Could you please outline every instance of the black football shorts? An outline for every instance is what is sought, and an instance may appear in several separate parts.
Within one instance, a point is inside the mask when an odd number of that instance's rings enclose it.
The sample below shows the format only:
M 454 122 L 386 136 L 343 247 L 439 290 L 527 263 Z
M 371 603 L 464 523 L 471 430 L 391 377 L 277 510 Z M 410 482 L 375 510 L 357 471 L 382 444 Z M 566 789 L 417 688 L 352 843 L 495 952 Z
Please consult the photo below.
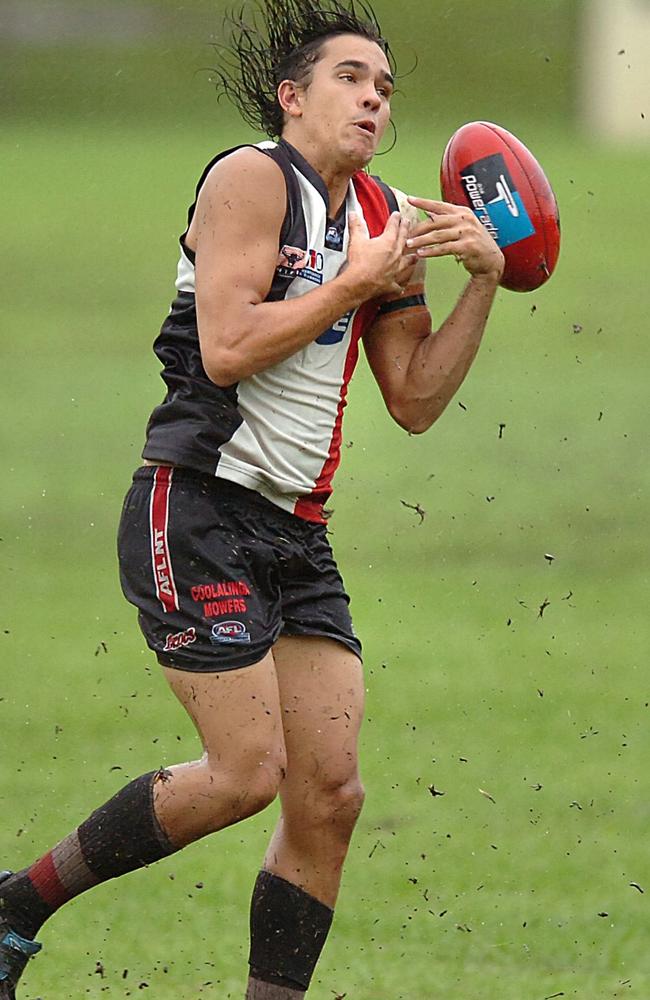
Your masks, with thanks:
M 239 485 L 188 469 L 151 466 L 138 469 L 124 503 L 118 537 L 121 584 L 126 597 L 138 609 L 140 626 L 147 642 L 161 664 L 188 671 L 215 672 L 240 668 L 259 662 L 281 635 L 328 637 L 339 641 L 361 658 L 361 644 L 355 636 L 349 612 L 349 602 L 326 535 L 326 526 L 308 522 L 274 505 L 259 494 Z

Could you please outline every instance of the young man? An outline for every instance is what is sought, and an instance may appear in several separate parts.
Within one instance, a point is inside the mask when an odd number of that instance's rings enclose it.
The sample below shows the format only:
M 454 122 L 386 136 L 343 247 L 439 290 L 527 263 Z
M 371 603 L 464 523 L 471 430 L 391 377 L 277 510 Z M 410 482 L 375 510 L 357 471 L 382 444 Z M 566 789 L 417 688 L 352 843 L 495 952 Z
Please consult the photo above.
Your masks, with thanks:
M 409 432 L 421 433 L 435 421 L 459 387 L 477 351 L 503 268 L 503 256 L 469 209 L 399 195 L 365 172 L 389 123 L 393 77 L 386 47 L 370 8 L 342 0 L 326 0 L 317 8 L 290 0 L 267 0 L 266 30 L 240 24 L 233 36 L 234 69 L 221 71 L 221 81 L 244 113 L 281 141 L 237 148 L 218 157 L 205 170 L 181 245 L 176 299 L 156 344 L 168 393 L 149 421 L 144 458 L 124 505 L 119 543 L 123 587 L 174 692 L 196 725 L 204 749 L 200 759 L 134 780 L 36 863 L 0 881 L 0 999 L 11 1000 L 40 927 L 64 902 L 97 884 L 153 862 L 214 831 L 259 812 L 279 794 L 283 810 L 252 893 L 249 1000 L 297 1000 L 305 994 L 330 926 L 346 852 L 364 798 L 357 764 L 357 739 L 363 711 L 361 648 L 351 625 L 348 601 L 326 538 L 324 510 L 339 457 L 342 411 L 361 340 L 391 416 Z M 423 297 L 424 259 L 452 254 L 471 275 L 460 301 L 435 333 Z M 418 224 L 418 207 L 428 216 Z

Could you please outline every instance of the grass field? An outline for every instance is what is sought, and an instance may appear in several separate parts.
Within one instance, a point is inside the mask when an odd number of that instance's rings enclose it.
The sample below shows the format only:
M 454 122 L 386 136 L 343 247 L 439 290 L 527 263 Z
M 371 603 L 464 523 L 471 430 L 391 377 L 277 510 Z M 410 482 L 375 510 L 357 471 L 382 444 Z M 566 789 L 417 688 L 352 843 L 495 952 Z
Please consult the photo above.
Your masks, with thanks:
M 390 423 L 363 364 L 353 386 L 332 529 L 366 651 L 369 705 L 362 750 L 368 801 L 352 848 L 336 923 L 310 994 L 317 1000 L 542 1000 L 553 995 L 591 1000 L 650 996 L 648 820 L 648 682 L 647 465 L 647 204 L 632 194 L 648 167 L 647 155 L 599 150 L 564 129 L 522 119 L 509 123 L 543 158 L 561 202 L 565 239 L 560 269 L 549 287 L 528 297 L 501 293 L 482 352 L 457 399 L 430 434 L 411 440 Z M 4 243 L 8 259 L 2 342 L 5 376 L 0 427 L 4 459 L 1 517 L 3 683 L 0 691 L 2 864 L 19 867 L 62 835 L 132 776 L 197 753 L 194 734 L 169 697 L 118 588 L 113 541 L 121 500 L 139 456 L 145 419 L 163 391 L 149 348 L 172 294 L 176 241 L 195 177 L 212 152 L 232 139 L 193 125 L 179 142 L 158 124 L 125 126 L 111 134 L 99 123 L 59 122 L 56 128 L 17 122 L 0 133 L 0 156 L 5 167 Z M 63 910 L 42 935 L 47 954 L 30 967 L 24 998 L 133 997 L 147 986 L 154 998 L 240 998 L 244 988 L 248 896 L 276 811 L 201 843 L 151 870 L 100 888 Z M 433 192 L 444 131 L 410 125 L 380 171 L 412 192 Z M 461 286 L 463 276 L 451 262 L 430 269 L 429 296 L 434 314 L 442 318 Z M 424 507 L 424 522 L 401 501 Z

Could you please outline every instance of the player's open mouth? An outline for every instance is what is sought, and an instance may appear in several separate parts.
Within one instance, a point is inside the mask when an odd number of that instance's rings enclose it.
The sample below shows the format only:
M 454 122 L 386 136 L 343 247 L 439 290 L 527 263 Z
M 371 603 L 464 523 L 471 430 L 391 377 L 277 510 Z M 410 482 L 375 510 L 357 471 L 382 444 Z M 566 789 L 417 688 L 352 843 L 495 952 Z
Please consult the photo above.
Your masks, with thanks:
M 368 120 L 363 120 L 355 123 L 356 127 L 357 127 L 367 134 L 374 135 L 376 134 L 376 125 L 374 121 Z

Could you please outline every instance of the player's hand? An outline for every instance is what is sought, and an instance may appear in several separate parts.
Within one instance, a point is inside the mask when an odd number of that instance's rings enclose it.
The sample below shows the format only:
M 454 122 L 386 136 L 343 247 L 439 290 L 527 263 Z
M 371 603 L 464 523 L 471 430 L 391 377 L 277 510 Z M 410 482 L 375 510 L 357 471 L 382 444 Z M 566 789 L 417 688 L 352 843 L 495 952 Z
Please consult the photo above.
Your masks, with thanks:
M 453 255 L 472 276 L 491 276 L 498 282 L 503 274 L 505 260 L 502 252 L 494 240 L 470 208 L 444 202 L 409 196 L 409 203 L 425 212 L 428 218 L 412 229 L 406 244 L 407 251 L 416 253 L 421 259 Z
M 414 273 L 419 259 L 417 254 L 412 253 L 406 245 L 404 251 L 399 269 L 395 279 L 401 293 L 405 291 L 412 282 Z M 409 236 L 412 232 L 412 226 L 409 234 Z
M 365 228 L 358 216 L 350 212 L 349 221 L 350 238 L 348 252 L 347 280 L 355 282 L 365 300 L 389 294 L 401 294 L 408 283 L 408 279 L 418 258 L 414 251 L 408 251 L 405 246 L 410 233 L 410 224 L 396 211 L 389 217 L 384 231 L 379 237 L 369 238 Z

